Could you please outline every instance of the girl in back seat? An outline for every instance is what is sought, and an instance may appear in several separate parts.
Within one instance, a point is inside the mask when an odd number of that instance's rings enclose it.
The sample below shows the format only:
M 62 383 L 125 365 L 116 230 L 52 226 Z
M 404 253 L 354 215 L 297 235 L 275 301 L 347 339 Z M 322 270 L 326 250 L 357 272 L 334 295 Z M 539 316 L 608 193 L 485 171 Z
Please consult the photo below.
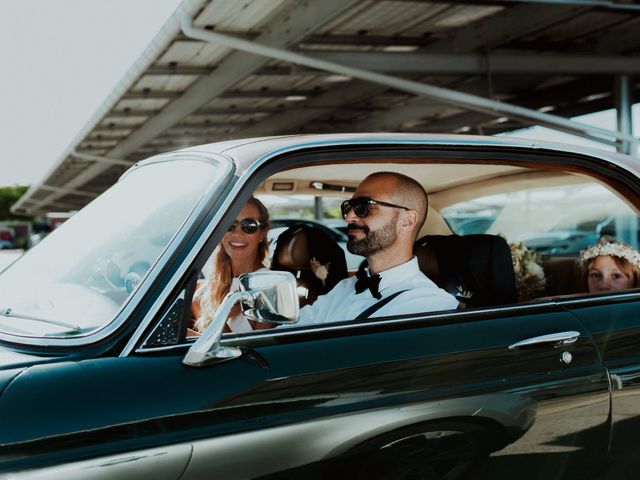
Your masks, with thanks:
M 595 293 L 622 290 L 633 288 L 640 286 L 640 253 L 632 247 L 626 244 L 609 237 L 604 237 L 596 244 L 580 252 L 580 258 L 586 277 L 589 293 Z

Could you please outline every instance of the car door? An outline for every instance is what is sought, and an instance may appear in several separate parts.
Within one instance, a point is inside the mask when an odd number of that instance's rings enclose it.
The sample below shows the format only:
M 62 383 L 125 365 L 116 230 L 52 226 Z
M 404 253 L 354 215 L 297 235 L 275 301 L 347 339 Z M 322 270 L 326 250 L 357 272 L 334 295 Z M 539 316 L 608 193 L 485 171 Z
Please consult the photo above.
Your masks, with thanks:
M 47 478 L 58 469 L 67 478 L 82 478 L 88 470 L 109 477 L 126 462 L 147 472 L 162 472 L 157 478 L 326 478 L 394 478 L 427 472 L 423 478 L 513 478 L 587 478 L 599 469 L 607 449 L 609 405 L 607 377 L 589 333 L 573 315 L 548 304 L 375 320 L 363 323 L 341 323 L 330 326 L 280 329 L 225 337 L 223 343 L 242 347 L 241 357 L 199 368 L 182 365 L 187 346 L 179 345 L 163 349 L 139 349 L 125 357 L 110 356 L 30 367 L 9 385 L 0 400 L 4 471 L 31 471 L 23 478 Z M 526 339 L 530 345 L 513 346 Z
M 588 298 L 568 299 L 562 303 L 563 307 L 581 320 L 591 333 L 601 353 L 603 361 L 611 378 L 612 394 L 612 439 L 611 456 L 607 470 L 607 478 L 625 478 L 629 471 L 630 462 L 635 462 L 638 457 L 638 451 L 635 435 L 640 424 L 640 309 L 639 305 L 640 295 L 639 291 L 628 291 L 595 296 Z
M 377 320 L 358 325 L 346 324 L 329 329 L 308 328 L 254 337 L 244 340 L 276 375 L 267 383 L 235 397 L 232 402 L 239 405 L 263 405 L 268 413 L 304 424 L 304 431 L 291 441 L 280 435 L 282 451 L 307 452 L 319 445 L 327 448 L 319 453 L 320 461 L 289 470 L 290 478 L 305 478 L 312 473 L 347 475 L 351 478 L 397 478 L 385 474 L 401 469 L 435 473 L 437 478 L 514 478 L 589 478 L 602 466 L 609 439 L 609 397 L 607 376 L 589 333 L 574 317 L 550 304 L 389 320 Z M 187 472 L 203 472 L 212 452 L 205 444 L 196 448 Z M 328 448 L 326 437 L 334 442 Z

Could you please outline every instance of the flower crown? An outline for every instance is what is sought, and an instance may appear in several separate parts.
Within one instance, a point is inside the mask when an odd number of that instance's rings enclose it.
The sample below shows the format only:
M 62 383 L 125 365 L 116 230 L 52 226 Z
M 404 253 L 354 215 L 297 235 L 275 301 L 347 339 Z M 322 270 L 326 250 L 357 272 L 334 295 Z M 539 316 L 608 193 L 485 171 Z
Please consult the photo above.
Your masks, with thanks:
M 606 255 L 618 257 L 627 261 L 637 268 L 640 268 L 640 253 L 631 246 L 613 239 L 602 238 L 594 245 L 580 252 L 580 259 L 585 266 L 589 261 L 597 257 Z

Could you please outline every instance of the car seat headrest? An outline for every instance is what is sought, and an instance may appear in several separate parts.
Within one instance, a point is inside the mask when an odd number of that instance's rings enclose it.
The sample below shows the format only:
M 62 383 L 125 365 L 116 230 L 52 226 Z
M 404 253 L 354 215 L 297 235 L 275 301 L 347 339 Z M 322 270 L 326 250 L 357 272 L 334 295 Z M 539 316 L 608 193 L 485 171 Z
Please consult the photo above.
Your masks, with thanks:
M 465 236 L 453 235 L 428 235 L 416 241 L 414 248 L 421 270 L 439 286 L 456 296 L 456 298 L 467 306 L 487 306 L 514 303 L 517 299 L 514 270 L 510 250 L 505 239 L 496 235 L 478 234 Z
M 308 301 L 312 302 L 319 295 L 327 293 L 341 280 L 348 276 L 345 255 L 343 249 L 321 229 L 304 225 L 293 225 L 286 230 L 278 237 L 271 265 L 272 270 L 283 270 L 292 272 L 298 279 L 298 283 L 309 290 Z
M 311 254 L 308 235 L 309 231 L 302 227 L 297 227 L 292 230 L 283 232 L 278 238 L 276 250 L 274 257 L 279 265 L 286 268 L 296 270 L 301 270 L 309 267 L 311 259 Z M 289 231 L 290 235 L 284 235 Z

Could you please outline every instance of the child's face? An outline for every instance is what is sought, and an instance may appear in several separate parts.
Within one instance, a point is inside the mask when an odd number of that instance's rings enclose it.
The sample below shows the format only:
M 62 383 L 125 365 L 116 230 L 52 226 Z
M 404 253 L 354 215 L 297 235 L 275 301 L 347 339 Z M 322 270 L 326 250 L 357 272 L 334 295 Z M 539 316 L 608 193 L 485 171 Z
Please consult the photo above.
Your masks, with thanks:
M 592 293 L 621 290 L 628 289 L 633 287 L 633 278 L 628 274 L 622 271 L 617 265 L 611 256 L 607 255 L 598 257 L 591 264 L 588 271 L 588 291 Z

